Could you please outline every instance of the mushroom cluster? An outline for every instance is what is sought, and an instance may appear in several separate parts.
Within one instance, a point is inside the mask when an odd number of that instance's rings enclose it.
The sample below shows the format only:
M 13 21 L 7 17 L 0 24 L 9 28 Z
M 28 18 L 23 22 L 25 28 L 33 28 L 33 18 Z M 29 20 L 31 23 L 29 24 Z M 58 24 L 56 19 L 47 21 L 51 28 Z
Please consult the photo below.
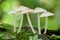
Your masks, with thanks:
M 21 18 L 21 20 L 19 28 L 17 33 L 20 33 L 23 21 L 23 17 L 25 13 L 26 14 L 28 22 L 30 26 L 33 33 L 35 34 L 35 32 L 32 24 L 30 19 L 29 14 L 33 12 L 33 10 L 29 8 L 24 6 L 20 6 L 20 7 L 16 9 L 9 12 L 9 14 L 11 14 L 15 13 L 13 14 L 18 13 L 21 15 L 22 15 Z M 16 32 L 16 26 L 14 26 L 14 32 Z M 13 18 L 16 19 L 16 18 L 17 17 Z M 16 22 L 16 21 L 15 20 L 15 22 Z
M 19 28 L 17 33 L 20 33 L 23 22 L 24 13 L 25 14 L 26 14 L 28 22 L 30 26 L 33 33 L 35 34 L 36 33 L 34 29 L 30 19 L 29 14 L 32 14 L 37 13 L 37 17 L 38 29 L 38 33 L 41 34 L 41 27 L 40 23 L 41 25 L 40 21 L 40 17 L 46 17 L 46 21 L 45 26 L 44 34 L 46 34 L 48 25 L 48 16 L 53 16 L 55 14 L 53 14 L 50 12 L 49 12 L 46 10 L 42 8 L 37 7 L 37 8 L 34 9 L 34 10 L 24 6 L 21 6 L 16 9 L 9 11 L 8 15 L 9 14 L 14 14 L 14 15 L 18 13 L 19 14 L 21 15 L 21 20 Z M 14 18 L 15 22 L 14 20 L 14 32 L 16 32 L 16 25 L 15 27 L 16 23 L 16 15 Z M 41 14 L 41 15 L 40 16 L 40 14 Z

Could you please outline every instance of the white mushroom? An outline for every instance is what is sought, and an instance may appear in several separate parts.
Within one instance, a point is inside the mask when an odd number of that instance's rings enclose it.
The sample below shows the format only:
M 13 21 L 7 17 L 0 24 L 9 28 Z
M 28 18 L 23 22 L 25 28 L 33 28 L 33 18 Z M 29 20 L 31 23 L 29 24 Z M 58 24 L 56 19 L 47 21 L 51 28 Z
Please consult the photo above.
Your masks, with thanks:
M 33 33 L 35 34 L 35 32 L 31 22 L 29 17 L 29 13 L 32 13 L 33 11 L 34 10 L 27 8 L 29 7 L 21 6 L 19 7 L 18 8 L 14 10 L 9 12 L 9 14 L 13 13 L 17 13 L 22 15 L 21 18 L 21 20 L 19 28 L 17 33 L 19 33 L 21 30 L 22 25 L 23 21 L 23 15 L 26 14 L 27 14 L 27 16 L 28 22 L 31 28 Z
M 42 8 L 37 7 L 34 11 L 33 13 L 37 13 L 37 17 L 38 27 L 38 31 L 40 35 L 41 33 L 40 22 L 40 14 L 41 12 L 45 12 L 46 10 Z
M 7 13 L 10 14 L 14 14 L 14 21 L 13 19 L 14 23 L 13 21 L 14 28 L 14 32 L 16 32 L 16 14 L 22 12 L 20 11 L 25 10 L 29 8 L 22 6 L 19 7 L 15 9 L 13 9 Z M 23 19 L 23 15 L 21 15 L 21 17 L 20 28 L 22 25 Z
M 14 32 L 16 32 L 16 11 L 14 10 L 12 10 L 7 13 L 9 14 L 14 14 L 13 24 L 14 28 Z
M 48 16 L 52 16 L 55 15 L 50 12 L 46 12 L 48 11 L 45 12 L 39 16 L 42 17 L 46 17 L 46 21 L 45 26 L 44 34 L 46 34 L 48 25 Z
M 24 6 L 21 6 L 17 8 L 16 11 L 19 12 L 25 10 L 26 10 L 30 9 Z
M 35 32 L 32 24 L 29 16 L 29 13 L 32 13 L 34 11 L 31 9 L 28 9 L 21 11 L 21 14 L 26 14 L 27 15 L 27 19 L 30 26 L 33 33 L 35 34 Z M 21 28 L 20 26 L 18 33 L 19 33 Z
M 30 9 L 24 6 L 21 6 L 15 9 L 12 9 L 11 12 L 10 10 L 8 14 L 13 14 L 18 13 L 22 14 L 20 12 L 24 11 L 22 10 L 26 10 Z
M 46 10 L 42 8 L 37 7 L 34 11 L 34 13 L 39 13 L 47 11 Z

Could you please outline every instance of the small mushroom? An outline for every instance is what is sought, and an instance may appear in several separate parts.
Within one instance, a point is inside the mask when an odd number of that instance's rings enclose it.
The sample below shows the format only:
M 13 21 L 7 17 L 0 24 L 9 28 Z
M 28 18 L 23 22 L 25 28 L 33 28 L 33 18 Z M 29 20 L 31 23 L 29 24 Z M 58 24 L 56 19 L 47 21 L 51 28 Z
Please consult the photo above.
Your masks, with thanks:
M 41 13 L 47 11 L 45 9 L 37 7 L 34 11 L 33 13 L 37 13 L 37 17 L 38 21 L 37 19 L 38 25 L 38 31 L 40 35 L 41 33 L 40 22 L 40 15 Z
M 9 14 L 14 14 L 13 24 L 14 28 L 14 32 L 16 32 L 16 11 L 14 10 L 12 10 L 7 13 Z
M 34 11 L 33 10 L 28 8 L 28 9 L 21 11 L 21 14 L 26 14 L 27 15 L 27 19 L 30 26 L 33 33 L 35 34 L 35 32 L 32 24 L 30 19 L 29 14 L 30 14 Z M 20 32 L 19 30 L 18 33 Z M 20 31 L 20 28 L 19 29 Z
M 21 6 L 15 9 L 12 9 L 12 10 L 7 13 L 9 14 L 13 14 L 18 13 L 22 14 L 20 12 L 27 9 L 27 10 L 30 9 L 24 6 Z
M 14 32 L 16 32 L 16 14 L 19 13 L 19 15 L 21 11 L 24 10 L 29 9 L 27 7 L 21 6 L 15 9 L 13 9 L 7 13 L 10 14 L 14 14 L 14 21 L 13 19 L 14 23 L 13 21 L 14 28 Z M 22 25 L 23 19 L 23 15 L 21 15 L 21 17 L 20 28 Z
M 35 7 L 34 13 L 39 13 L 47 11 L 46 10 L 42 8 L 37 7 L 36 9 Z
M 19 28 L 17 33 L 19 33 L 21 30 L 22 25 L 23 21 L 23 14 L 27 14 L 27 16 L 28 22 L 31 28 L 33 33 L 35 33 L 34 29 L 30 20 L 29 16 L 28 12 L 29 13 L 33 12 L 33 10 L 28 8 L 29 7 L 21 6 L 16 9 L 9 12 L 9 14 L 17 13 L 22 15 L 21 18 L 21 20 Z M 14 28 L 16 31 L 15 27 Z
M 48 11 L 45 12 L 39 16 L 42 17 L 46 17 L 46 21 L 45 26 L 44 34 L 46 34 L 48 25 L 48 16 L 52 16 L 55 15 L 50 12 L 46 12 Z
M 16 11 L 19 12 L 25 10 L 26 10 L 30 9 L 24 6 L 21 6 L 17 8 Z

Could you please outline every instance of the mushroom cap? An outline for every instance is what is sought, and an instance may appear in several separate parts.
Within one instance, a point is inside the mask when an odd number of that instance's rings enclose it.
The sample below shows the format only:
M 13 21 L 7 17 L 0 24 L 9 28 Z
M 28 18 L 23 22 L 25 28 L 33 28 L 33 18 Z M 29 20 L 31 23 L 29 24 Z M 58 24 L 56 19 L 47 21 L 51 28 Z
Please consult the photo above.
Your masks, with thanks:
M 29 8 L 24 6 L 21 6 L 17 8 L 8 12 L 8 14 L 12 14 L 22 12 L 24 10 L 29 10 Z
M 14 10 L 12 10 L 7 13 L 9 14 L 13 14 L 17 12 Z
M 33 13 L 36 13 L 45 12 L 46 10 L 42 8 L 37 7 L 34 11 Z
M 50 12 L 45 12 L 39 16 L 42 17 L 52 16 L 55 15 Z
M 33 10 L 31 9 L 27 9 L 29 10 L 23 10 L 21 13 L 21 14 L 25 14 L 29 13 L 29 14 L 33 13 Z
M 18 11 L 28 10 L 30 8 L 23 6 L 21 6 L 17 8 L 16 11 L 17 11 L 20 12 Z

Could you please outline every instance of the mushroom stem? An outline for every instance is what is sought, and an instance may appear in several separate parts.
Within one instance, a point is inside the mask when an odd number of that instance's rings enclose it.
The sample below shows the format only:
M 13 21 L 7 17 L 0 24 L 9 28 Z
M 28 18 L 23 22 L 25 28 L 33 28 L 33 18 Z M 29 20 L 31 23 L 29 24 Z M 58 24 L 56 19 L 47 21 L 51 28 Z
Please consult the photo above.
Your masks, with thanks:
M 33 33 L 35 34 L 35 32 L 32 24 L 28 13 L 27 12 L 27 16 L 28 22 L 30 26 Z
M 37 17 L 38 15 L 37 19 L 38 17 L 37 23 L 38 21 L 38 31 L 40 35 L 41 33 L 40 22 L 40 16 L 38 12 Z
M 32 36 L 28 39 L 31 40 L 32 40 Z
M 46 17 L 46 21 L 45 26 L 44 34 L 46 34 L 48 25 L 48 17 Z
M 13 22 L 14 28 L 14 32 L 16 32 L 16 14 L 14 14 L 14 18 Z
M 22 13 L 21 18 L 19 28 L 17 33 L 20 33 L 23 22 L 23 17 L 24 15 Z

